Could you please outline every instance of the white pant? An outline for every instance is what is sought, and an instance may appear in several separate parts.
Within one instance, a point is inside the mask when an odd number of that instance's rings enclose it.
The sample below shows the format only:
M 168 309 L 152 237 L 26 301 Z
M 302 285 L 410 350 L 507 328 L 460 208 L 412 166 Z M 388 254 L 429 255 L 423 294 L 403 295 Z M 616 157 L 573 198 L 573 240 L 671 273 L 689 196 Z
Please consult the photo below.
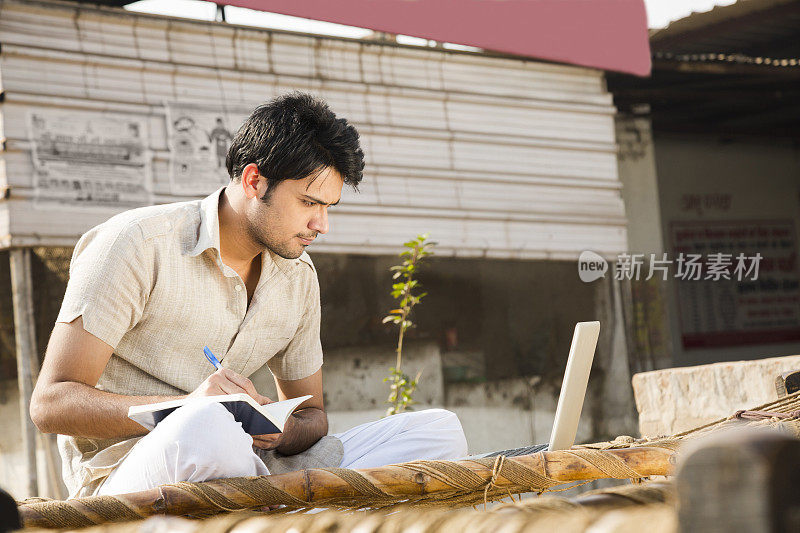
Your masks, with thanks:
M 178 409 L 138 442 L 118 467 L 114 469 L 98 491 L 99 495 L 119 494 L 146 490 L 162 484 L 184 481 L 196 482 L 231 477 L 268 475 L 268 469 L 252 449 L 253 441 L 229 411 L 219 404 L 194 404 Z M 420 459 L 454 459 L 467 455 L 466 441 L 460 422 L 454 413 L 440 409 L 431 409 L 423 411 L 403 413 L 361 425 L 336 435 L 343 442 L 344 456 L 340 466 L 346 468 L 367 468 Z

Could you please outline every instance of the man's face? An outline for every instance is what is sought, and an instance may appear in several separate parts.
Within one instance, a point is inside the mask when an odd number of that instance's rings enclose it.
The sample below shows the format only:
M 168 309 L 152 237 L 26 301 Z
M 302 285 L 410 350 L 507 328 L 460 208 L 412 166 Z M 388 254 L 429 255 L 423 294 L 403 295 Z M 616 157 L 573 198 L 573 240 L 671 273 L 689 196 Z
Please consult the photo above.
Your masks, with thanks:
M 314 178 L 314 174 L 299 180 L 287 179 L 279 182 L 267 191 L 267 179 L 262 179 L 258 189 L 258 198 L 248 204 L 246 221 L 248 234 L 257 244 L 287 259 L 294 259 L 300 256 L 308 245 L 320 234 L 325 234 L 328 230 L 328 207 L 339 202 L 343 186 L 343 179 L 338 172 L 330 168 L 325 168 Z

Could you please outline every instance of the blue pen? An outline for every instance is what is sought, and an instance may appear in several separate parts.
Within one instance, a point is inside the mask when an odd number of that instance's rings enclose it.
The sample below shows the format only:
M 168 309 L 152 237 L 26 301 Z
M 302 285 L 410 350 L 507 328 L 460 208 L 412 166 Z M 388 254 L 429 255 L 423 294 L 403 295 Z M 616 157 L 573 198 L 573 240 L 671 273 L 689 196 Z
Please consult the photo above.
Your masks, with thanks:
M 211 364 L 218 370 L 220 369 L 221 365 L 219 361 L 207 346 L 205 346 L 203 350 L 206 357 Z

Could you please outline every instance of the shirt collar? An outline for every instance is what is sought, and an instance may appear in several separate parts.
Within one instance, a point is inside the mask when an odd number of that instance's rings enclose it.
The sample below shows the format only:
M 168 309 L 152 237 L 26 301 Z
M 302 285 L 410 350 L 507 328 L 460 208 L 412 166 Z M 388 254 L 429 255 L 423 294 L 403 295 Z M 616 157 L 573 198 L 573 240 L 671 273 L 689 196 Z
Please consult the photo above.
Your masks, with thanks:
M 197 234 L 197 240 L 193 248 L 188 251 L 187 255 L 195 257 L 210 249 L 216 250 L 218 258 L 221 258 L 219 222 L 219 206 L 220 196 L 225 191 L 224 186 L 202 200 L 200 204 L 200 222 Z M 304 263 L 314 270 L 316 270 L 308 254 L 304 252 L 297 260 L 285 259 L 270 251 L 266 251 L 262 255 L 262 276 L 259 281 L 260 285 L 265 273 L 275 267 L 288 277 L 293 277 L 299 273 L 297 268 L 298 264 Z
M 195 245 L 188 253 L 189 256 L 198 256 L 207 250 L 213 248 L 220 254 L 219 210 L 219 204 L 220 196 L 226 188 L 224 186 L 202 200 L 200 204 L 200 223 L 197 235 L 197 241 Z

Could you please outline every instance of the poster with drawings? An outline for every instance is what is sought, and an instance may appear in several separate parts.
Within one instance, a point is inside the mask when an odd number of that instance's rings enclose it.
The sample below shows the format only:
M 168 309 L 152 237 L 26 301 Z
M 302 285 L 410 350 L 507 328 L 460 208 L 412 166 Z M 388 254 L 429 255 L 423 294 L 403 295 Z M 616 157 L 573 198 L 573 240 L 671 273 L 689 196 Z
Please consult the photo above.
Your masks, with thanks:
M 94 112 L 69 112 L 36 110 L 28 113 L 28 129 L 34 171 L 33 176 L 34 208 L 51 209 L 54 205 L 78 208 L 125 209 L 150 204 L 152 200 L 152 183 L 146 124 L 143 118 L 135 115 L 112 115 Z
M 229 181 L 226 165 L 226 158 L 229 146 L 238 128 L 251 111 L 249 109 L 225 110 L 198 106 L 169 103 L 167 109 L 168 140 L 170 151 L 170 190 L 174 195 L 206 196 Z

